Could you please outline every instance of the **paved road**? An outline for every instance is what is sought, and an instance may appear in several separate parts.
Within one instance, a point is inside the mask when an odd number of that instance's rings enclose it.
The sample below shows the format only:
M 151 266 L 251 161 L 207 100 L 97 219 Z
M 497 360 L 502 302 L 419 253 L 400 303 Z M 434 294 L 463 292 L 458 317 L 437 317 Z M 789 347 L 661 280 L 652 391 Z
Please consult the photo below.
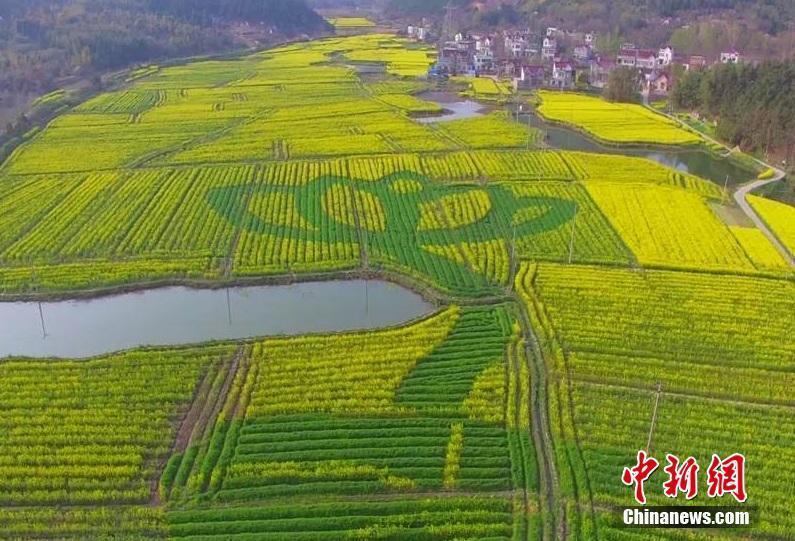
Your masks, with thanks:
M 746 196 L 755 190 L 768 184 L 780 181 L 784 178 L 785 173 L 777 168 L 771 168 L 777 172 L 775 176 L 769 179 L 753 181 L 738 188 L 734 194 L 734 199 L 743 211 L 768 238 L 789 264 L 790 266 L 795 268 L 795 261 L 787 249 L 767 226 L 764 221 L 747 201 Z
M 734 198 L 738 205 L 741 209 L 763 233 L 767 237 L 788 263 L 791 267 L 795 268 L 795 261 L 789 251 L 769 228 L 764 221 L 745 199 L 747 195 L 757 189 L 769 184 L 780 181 L 787 175 L 784 171 L 765 163 L 760 160 L 756 160 L 761 164 L 775 171 L 775 175 L 769 179 L 757 180 L 745 184 L 738 188 L 734 194 Z M 732 150 L 721 142 L 705 134 L 699 133 L 706 140 L 724 147 L 730 154 Z M 692 129 L 675 116 L 659 111 L 652 109 L 655 111 L 662 114 L 675 121 L 684 127 Z

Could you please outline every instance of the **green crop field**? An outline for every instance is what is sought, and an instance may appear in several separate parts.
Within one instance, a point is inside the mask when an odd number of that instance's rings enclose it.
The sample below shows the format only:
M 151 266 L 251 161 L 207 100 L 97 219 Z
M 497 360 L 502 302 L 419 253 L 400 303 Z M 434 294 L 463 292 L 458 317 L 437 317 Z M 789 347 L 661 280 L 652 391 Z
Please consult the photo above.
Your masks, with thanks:
M 135 69 L 125 84 L 66 111 L 20 146 L 0 166 L 0 301 L 43 300 L 173 284 L 219 287 L 255 282 L 378 276 L 416 289 L 437 303 L 430 314 L 397 326 L 369 331 L 266 337 L 124 351 L 87 359 L 0 359 L 0 540 L 55 539 L 230 541 L 303 540 L 697 540 L 794 539 L 795 473 L 795 272 L 761 228 L 725 218 L 735 212 L 719 185 L 643 158 L 549 149 L 541 131 L 516 122 L 500 102 L 512 97 L 510 84 L 483 78 L 468 80 L 464 96 L 489 100 L 492 112 L 464 120 L 426 122 L 445 107 L 422 97 L 435 84 L 424 78 L 436 52 L 388 34 L 363 34 L 296 43 L 232 59 Z M 705 470 L 711 454 L 745 453 L 749 505 L 758 510 L 750 530 L 632 530 L 620 528 L 617 510 L 635 503 L 620 474 L 651 441 L 649 452 L 663 462 L 667 453 L 697 457 Z M 698 138 L 640 107 L 614 106 L 587 96 L 543 92 L 541 113 L 617 143 L 661 142 L 682 145 L 698 144 Z M 792 251 L 792 207 L 751 196 L 750 202 L 779 240 Z M 662 467 L 646 486 L 652 505 L 673 503 L 661 492 Z M 704 487 L 694 503 L 730 505 L 734 499 L 710 500 Z M 342 19 L 337 26 L 364 29 L 365 21 Z

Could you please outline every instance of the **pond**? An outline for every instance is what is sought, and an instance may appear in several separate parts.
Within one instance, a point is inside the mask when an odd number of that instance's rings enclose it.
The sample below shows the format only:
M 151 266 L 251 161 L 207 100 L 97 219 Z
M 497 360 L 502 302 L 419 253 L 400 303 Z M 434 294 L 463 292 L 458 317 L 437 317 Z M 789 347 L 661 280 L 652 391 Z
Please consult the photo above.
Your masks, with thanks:
M 552 148 L 568 150 L 614 154 L 647 158 L 672 168 L 699 176 L 722 186 L 728 177 L 728 186 L 741 184 L 755 177 L 753 173 L 727 159 L 722 159 L 702 150 L 686 149 L 635 148 L 603 145 L 581 132 L 546 122 L 534 113 L 521 115 L 521 119 L 544 132 L 546 144 Z
M 0 302 L 0 358 L 9 356 L 83 358 L 143 346 L 168 346 L 264 336 L 359 330 L 397 325 L 433 312 L 434 307 L 412 291 L 385 281 L 348 280 L 298 283 L 293 285 L 235 287 L 227 289 L 194 289 L 183 287 L 170 287 L 84 300 L 50 302 Z
M 475 101 L 460 98 L 457 94 L 450 92 L 431 91 L 418 94 L 417 97 L 426 101 L 437 103 L 445 109 L 444 113 L 437 115 L 425 116 L 413 119 L 422 123 L 431 123 L 451 121 L 479 117 L 483 116 L 489 112 L 491 108 Z

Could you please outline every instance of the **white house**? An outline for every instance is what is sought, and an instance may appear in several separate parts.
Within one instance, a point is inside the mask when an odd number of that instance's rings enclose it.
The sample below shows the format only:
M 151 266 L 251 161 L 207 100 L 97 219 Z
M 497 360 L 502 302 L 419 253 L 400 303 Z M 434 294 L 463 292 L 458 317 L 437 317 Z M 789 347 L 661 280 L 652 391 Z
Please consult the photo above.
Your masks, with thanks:
M 494 66 L 494 58 L 492 50 L 489 48 L 482 48 L 473 55 L 473 61 L 474 67 L 477 72 L 482 72 L 491 71 Z
M 732 49 L 721 53 L 720 58 L 721 63 L 727 64 L 728 63 L 732 63 L 736 64 L 741 62 L 742 58 L 740 53 L 736 49 Z
M 506 34 L 504 41 L 504 48 L 511 58 L 523 58 L 529 56 L 531 52 L 529 41 L 526 37 L 518 34 Z
M 654 51 L 625 46 L 619 52 L 617 58 L 617 63 L 621 66 L 632 67 L 640 69 L 651 70 L 657 66 L 658 59 Z
M 551 85 L 558 88 L 572 88 L 574 81 L 574 66 L 570 61 L 562 60 L 553 62 L 553 67 Z
M 476 51 L 491 50 L 492 46 L 492 41 L 490 37 L 486 36 L 487 37 L 477 37 L 475 43 L 475 47 Z
M 557 41 L 553 38 L 547 37 L 543 39 L 542 52 L 542 57 L 546 59 L 553 59 L 557 54 Z
M 667 47 L 660 48 L 657 55 L 657 62 L 658 66 L 668 66 L 673 62 L 674 58 L 674 51 L 672 47 L 666 46 Z

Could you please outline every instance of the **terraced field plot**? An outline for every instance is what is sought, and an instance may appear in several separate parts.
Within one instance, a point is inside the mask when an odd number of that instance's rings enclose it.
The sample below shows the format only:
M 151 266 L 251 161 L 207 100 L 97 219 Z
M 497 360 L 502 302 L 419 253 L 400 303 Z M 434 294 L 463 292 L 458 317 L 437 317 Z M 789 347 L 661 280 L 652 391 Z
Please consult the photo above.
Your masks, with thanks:
M 583 130 L 603 141 L 620 144 L 685 145 L 699 145 L 702 141 L 700 136 L 683 128 L 674 121 L 637 104 L 612 103 L 600 98 L 581 94 L 546 91 L 539 91 L 542 102 L 538 109 L 539 113 L 546 119 L 571 125 Z

